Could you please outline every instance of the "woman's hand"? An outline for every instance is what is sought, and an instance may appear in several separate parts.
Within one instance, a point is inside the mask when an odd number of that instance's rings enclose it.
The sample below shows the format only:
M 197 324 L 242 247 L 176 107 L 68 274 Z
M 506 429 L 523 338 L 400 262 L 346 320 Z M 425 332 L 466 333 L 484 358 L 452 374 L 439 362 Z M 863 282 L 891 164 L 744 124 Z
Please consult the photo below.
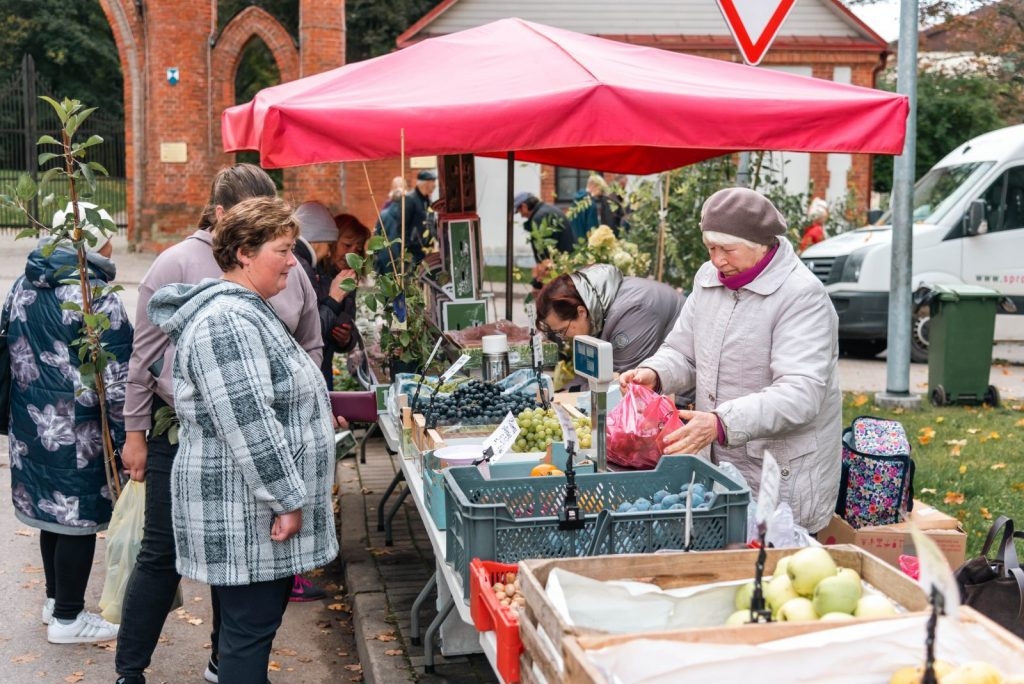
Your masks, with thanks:
M 125 436 L 125 442 L 122 449 L 121 458 L 124 469 L 128 472 L 131 479 L 140 482 L 144 482 L 148 451 L 148 447 L 144 431 L 126 431 Z
M 343 416 L 337 415 L 339 416 L 334 416 L 334 424 L 335 430 L 344 429 L 349 429 L 349 424 L 346 418 Z
M 274 520 L 271 531 L 271 540 L 281 542 L 285 541 L 299 532 L 302 526 L 302 508 L 296 510 L 278 515 Z
M 670 454 L 697 454 L 703 449 L 717 440 L 718 434 L 718 420 L 715 413 L 681 410 L 677 413 L 685 423 L 683 427 L 668 435 L 665 440 L 667 444 L 663 453 Z
M 620 388 L 624 391 L 629 383 L 635 383 L 646 387 L 654 392 L 659 383 L 659 378 L 656 372 L 649 368 L 642 367 L 629 370 L 620 375 L 619 380 Z
M 347 279 L 356 279 L 356 271 L 347 268 L 342 270 L 335 276 L 330 285 L 329 296 L 337 302 L 342 302 L 350 293 L 341 289 L 341 283 Z

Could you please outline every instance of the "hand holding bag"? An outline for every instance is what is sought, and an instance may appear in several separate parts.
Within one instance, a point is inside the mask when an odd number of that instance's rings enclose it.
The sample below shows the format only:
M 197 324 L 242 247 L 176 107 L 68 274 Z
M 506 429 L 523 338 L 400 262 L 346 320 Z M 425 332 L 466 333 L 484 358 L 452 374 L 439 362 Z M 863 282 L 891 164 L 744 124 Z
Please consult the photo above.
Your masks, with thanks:
M 668 399 L 639 384 L 630 383 L 618 405 L 609 412 L 607 426 L 607 462 L 623 467 L 638 469 L 654 469 L 664 452 L 666 436 L 684 426 L 673 403 Z
M 1000 516 L 991 527 L 979 556 L 968 560 L 954 573 L 960 588 L 962 603 L 972 607 L 1020 637 L 1024 639 L 1024 571 L 1020 568 L 1014 541 L 1015 537 L 1024 538 L 1021 533 L 1015 533 L 1013 521 L 1005 516 Z M 990 557 L 994 540 L 1002 529 L 1002 537 L 994 557 Z
M 145 509 L 145 483 L 131 480 L 125 486 L 114 507 L 106 536 L 106 574 L 104 586 L 99 605 L 103 618 L 112 623 L 120 624 L 125 590 L 135 564 L 143 536 Z

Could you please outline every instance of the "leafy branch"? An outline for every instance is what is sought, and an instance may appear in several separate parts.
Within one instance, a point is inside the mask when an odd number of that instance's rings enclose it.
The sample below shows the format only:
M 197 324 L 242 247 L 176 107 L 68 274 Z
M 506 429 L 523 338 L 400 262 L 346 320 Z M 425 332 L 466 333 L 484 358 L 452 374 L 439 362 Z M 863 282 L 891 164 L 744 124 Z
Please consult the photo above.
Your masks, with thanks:
M 105 236 L 116 230 L 116 226 L 94 206 L 85 206 L 80 200 L 94 196 L 97 188 L 96 176 L 109 174 L 99 162 L 87 160 L 89 149 L 104 142 L 101 136 L 92 135 L 84 141 L 76 141 L 75 136 L 82 125 L 97 108 L 86 108 L 80 101 L 66 98 L 60 102 L 44 96 L 40 98 L 54 109 L 61 123 L 60 138 L 45 134 L 38 139 L 37 147 L 57 150 L 40 152 L 37 164 L 42 167 L 52 162 L 60 162 L 43 172 L 38 184 L 30 174 L 22 174 L 18 179 L 12 193 L 0 194 L 0 204 L 20 210 L 29 220 L 30 227 L 22 231 L 16 238 L 37 238 L 45 231 L 53 239 L 41 248 L 44 257 L 49 257 L 61 242 L 71 242 L 77 254 L 77 268 L 67 268 L 62 283 L 79 286 L 83 303 L 63 302 L 62 309 L 79 313 L 83 322 L 79 337 L 71 342 L 77 349 L 82 386 L 96 391 L 99 403 L 107 485 L 115 500 L 120 494 L 121 488 L 106 402 L 107 393 L 104 372 L 114 355 L 105 348 L 101 338 L 110 327 L 109 316 L 94 310 L 93 304 L 97 299 L 121 291 L 120 285 L 94 285 L 90 283 L 86 248 L 96 246 L 98 238 L 83 229 L 81 216 Z M 51 227 L 41 222 L 32 212 L 32 201 L 38 201 L 41 209 L 71 204 L 71 211 L 66 213 L 63 224 Z M 67 181 L 68 195 L 59 197 L 52 193 L 42 194 L 50 182 L 61 178 Z

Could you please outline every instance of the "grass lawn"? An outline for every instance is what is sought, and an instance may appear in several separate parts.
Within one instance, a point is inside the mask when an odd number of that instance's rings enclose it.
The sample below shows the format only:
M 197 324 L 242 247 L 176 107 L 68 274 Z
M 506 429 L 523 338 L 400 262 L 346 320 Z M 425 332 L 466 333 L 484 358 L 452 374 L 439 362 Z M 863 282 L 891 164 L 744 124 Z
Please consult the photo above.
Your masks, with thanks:
M 925 402 L 920 410 L 883 409 L 871 404 L 871 395 L 846 393 L 843 399 L 844 426 L 857 416 L 868 415 L 897 420 L 902 423 L 912 444 L 912 455 L 916 464 L 915 498 L 960 519 L 968 536 L 967 558 L 977 555 L 993 519 L 1005 514 L 1024 526 L 1024 402 L 1011 401 L 998 408 L 983 406 L 957 406 L 937 408 Z
M 506 266 L 485 265 L 484 270 L 484 282 L 497 282 L 504 283 L 506 278 Z M 513 273 L 514 282 L 522 282 L 529 283 L 531 279 L 531 268 L 517 267 L 520 276 L 518 279 Z

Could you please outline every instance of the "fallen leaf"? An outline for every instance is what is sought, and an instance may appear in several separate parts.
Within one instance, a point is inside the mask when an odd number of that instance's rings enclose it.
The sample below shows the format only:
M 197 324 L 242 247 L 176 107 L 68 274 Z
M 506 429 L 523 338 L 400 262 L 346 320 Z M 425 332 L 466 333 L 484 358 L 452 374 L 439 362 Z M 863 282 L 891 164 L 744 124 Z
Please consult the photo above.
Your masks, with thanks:
M 362 488 L 361 489 L 361 493 L 364 495 L 372 494 L 373 492 L 374 491 L 368 488 L 364 487 Z
M 274 650 L 274 654 L 277 655 L 291 657 L 298 655 L 298 653 L 296 650 L 287 648 L 278 648 Z
M 1011 484 L 1011 488 L 1017 491 L 1024 491 L 1024 482 L 1019 482 L 1017 483 L 1013 483 Z
M 95 660 L 91 658 L 87 658 L 85 662 L 86 665 L 90 665 L 95 664 L 96 661 Z
M 939 416 L 935 418 L 935 422 L 940 423 L 944 422 L 944 416 Z
M 1019 419 L 1021 420 L 1016 421 L 1014 425 L 1017 427 L 1024 427 L 1024 419 Z
M 43 572 L 43 568 L 40 566 L 38 567 L 30 565 L 23 566 L 22 572 L 28 574 L 34 574 Z
M 362 673 L 362 666 L 359 664 L 350 664 L 342 666 L 347 670 L 351 672 L 355 672 Z
M 313 658 L 306 656 L 299 656 L 295 658 L 297 659 L 296 660 L 301 663 L 308 663 L 313 662 Z
M 75 672 L 68 676 L 63 679 L 70 684 L 76 684 L 77 682 L 81 682 L 84 678 L 84 672 L 78 671 L 80 672 Z
M 110 641 L 93 643 L 93 647 L 103 650 L 111 652 L 116 651 L 116 639 Z
M 934 494 L 938 491 L 934 488 L 923 488 L 919 490 L 920 492 L 921 493 Z
M 372 555 L 376 557 L 390 555 L 393 553 L 388 550 L 371 547 L 367 547 L 367 551 Z
M 992 470 L 998 470 L 1006 468 L 1006 464 L 1002 462 L 998 462 L 1000 463 L 995 463 L 990 466 L 991 471 Z
M 396 641 L 397 639 L 393 632 L 383 632 L 377 634 L 374 639 L 384 642 Z
M 275 661 L 271 660 L 268 665 L 268 671 L 277 672 L 281 670 L 280 664 Z
M 868 398 L 866 394 L 859 394 L 854 397 L 853 404 L 856 407 L 860 407 L 864 405 L 868 402 Z
M 31 537 L 35 536 L 35 532 L 30 529 L 20 529 L 15 531 L 15 535 L 22 536 Z
M 948 491 L 944 498 L 944 503 L 949 504 L 960 505 L 964 503 L 965 497 L 963 493 Z
M 981 431 L 980 429 L 976 428 L 970 428 L 966 430 L 968 431 L 967 432 L 972 435 L 976 434 Z
M 30 654 L 26 654 L 12 657 L 11 662 L 18 664 L 30 663 L 34 661 L 41 656 L 38 654 Z
M 400 649 L 388 649 L 384 651 L 385 655 L 392 656 L 396 656 L 403 655 L 404 651 Z
M 332 628 L 332 623 L 329 621 L 316 621 L 315 625 L 319 628 L 324 630 Z
M 967 471 L 967 466 L 965 465 L 961 465 L 958 470 L 961 475 L 966 473 Z
M 992 516 L 987 507 L 981 507 L 980 512 L 981 516 L 986 520 L 991 520 Z
M 339 657 L 346 657 L 350 654 L 349 653 L 345 651 L 338 650 L 335 654 Z
M 187 622 L 192 625 L 196 626 L 200 625 L 204 622 L 202 618 L 193 617 L 188 619 Z

